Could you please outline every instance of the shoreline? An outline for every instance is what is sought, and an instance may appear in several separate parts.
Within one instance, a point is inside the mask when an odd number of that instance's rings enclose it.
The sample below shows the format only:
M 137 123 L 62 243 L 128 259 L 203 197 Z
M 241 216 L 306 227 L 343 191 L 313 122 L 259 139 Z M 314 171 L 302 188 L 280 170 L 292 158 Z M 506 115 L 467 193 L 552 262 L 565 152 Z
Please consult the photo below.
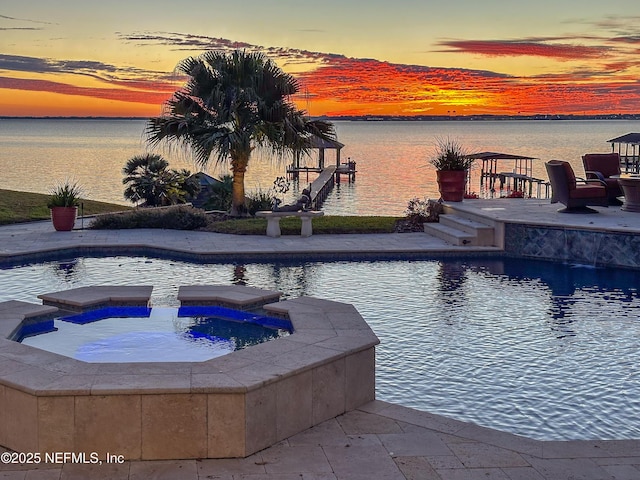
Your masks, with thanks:
M 577 115 L 571 114 L 550 114 L 517 115 L 482 114 L 474 115 L 430 115 L 408 116 L 384 115 L 340 116 L 336 117 L 320 115 L 312 117 L 333 121 L 423 121 L 427 122 L 434 121 L 557 121 L 580 120 L 616 121 L 617 120 L 630 121 L 640 120 L 640 113 L 630 114 Z M 0 116 L 0 119 L 56 120 L 147 120 L 151 117 L 102 116 Z

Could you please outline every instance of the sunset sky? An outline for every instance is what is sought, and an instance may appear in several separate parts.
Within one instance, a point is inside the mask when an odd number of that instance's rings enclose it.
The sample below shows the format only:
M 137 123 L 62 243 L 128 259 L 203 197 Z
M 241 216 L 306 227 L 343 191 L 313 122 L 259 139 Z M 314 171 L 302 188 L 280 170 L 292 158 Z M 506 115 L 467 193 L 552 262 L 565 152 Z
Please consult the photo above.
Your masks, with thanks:
M 527 0 L 445 0 L 339 0 L 245 0 L 237 2 L 214 0 L 138 1 L 27 0 L 0 3 L 0 116 L 157 116 L 163 103 L 183 82 L 173 71 L 179 61 L 207 50 L 260 50 L 297 77 L 305 94 L 298 99 L 299 106 L 313 115 L 411 115 L 640 113 L 640 2 L 636 0 Z

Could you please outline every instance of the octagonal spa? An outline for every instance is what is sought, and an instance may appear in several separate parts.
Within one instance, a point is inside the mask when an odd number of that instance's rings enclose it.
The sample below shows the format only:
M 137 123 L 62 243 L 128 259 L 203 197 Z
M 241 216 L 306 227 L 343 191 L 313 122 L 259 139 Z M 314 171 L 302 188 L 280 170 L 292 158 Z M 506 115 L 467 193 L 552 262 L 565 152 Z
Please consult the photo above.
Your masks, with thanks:
M 290 334 L 204 361 L 193 362 L 89 363 L 16 342 L 23 329 L 70 312 L 83 312 L 109 306 L 148 306 L 152 290 L 151 286 L 94 286 L 41 295 L 42 304 L 11 301 L 0 303 L 0 445 L 15 451 L 44 453 L 60 451 L 123 455 L 127 459 L 175 459 L 245 457 L 313 426 L 373 400 L 375 395 L 374 352 L 378 339 L 352 305 L 308 297 L 278 301 L 281 293 L 248 287 L 207 285 L 179 287 L 178 299 L 182 306 L 220 306 L 237 310 L 260 307 L 270 315 L 288 319 L 293 327 Z

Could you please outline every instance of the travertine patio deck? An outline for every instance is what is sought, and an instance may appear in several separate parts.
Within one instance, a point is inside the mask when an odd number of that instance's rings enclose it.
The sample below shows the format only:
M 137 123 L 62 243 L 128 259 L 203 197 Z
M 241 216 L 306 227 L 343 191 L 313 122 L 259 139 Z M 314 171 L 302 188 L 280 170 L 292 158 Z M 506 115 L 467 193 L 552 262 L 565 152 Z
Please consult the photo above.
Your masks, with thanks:
M 83 480 L 87 479 L 122 480 L 164 479 L 169 480 L 202 480 L 206 479 L 229 480 L 442 480 L 564 480 L 573 479 L 596 480 L 637 480 L 640 476 L 640 441 L 594 441 L 540 442 L 379 401 L 375 401 L 364 406 L 291 437 L 274 446 L 243 459 L 155 461 L 126 462 L 121 464 L 86 465 L 80 464 L 0 465 L 0 478 L 16 480 Z
M 0 478 L 24 480 L 75 479 L 163 479 L 278 480 L 407 479 L 474 480 L 478 479 L 521 480 L 607 479 L 636 480 L 640 477 L 640 440 L 610 441 L 536 441 L 384 402 L 375 401 L 358 409 L 323 423 L 245 459 L 132 462 L 96 466 L 72 464 L 56 465 L 0 465 Z M 217 252 L 231 256 L 243 253 L 252 255 L 289 254 L 368 252 L 398 255 L 414 252 L 435 252 L 470 251 L 469 247 L 454 247 L 424 234 L 336 235 L 315 235 L 309 238 L 291 237 L 272 238 L 260 236 L 240 237 L 196 232 L 154 231 L 95 231 L 54 232 L 49 222 L 0 227 L 0 259 L 23 254 L 90 246 L 150 246 L 188 252 Z M 513 199 L 463 202 L 466 208 L 483 209 L 498 218 L 544 225 L 573 225 L 613 231 L 640 232 L 640 214 L 600 208 L 601 213 L 592 215 L 562 215 L 555 213 L 559 207 L 544 201 L 525 201 Z

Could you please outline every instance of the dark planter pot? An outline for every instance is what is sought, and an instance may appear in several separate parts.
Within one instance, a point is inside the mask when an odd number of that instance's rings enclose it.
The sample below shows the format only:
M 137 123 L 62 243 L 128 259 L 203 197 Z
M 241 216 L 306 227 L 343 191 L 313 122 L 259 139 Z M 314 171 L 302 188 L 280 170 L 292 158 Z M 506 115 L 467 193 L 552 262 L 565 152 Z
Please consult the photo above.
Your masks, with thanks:
M 50 207 L 52 222 L 54 227 L 56 231 L 71 231 L 74 226 L 77 214 L 77 207 Z
M 437 180 L 441 196 L 443 201 L 457 202 L 461 202 L 464 197 L 466 182 L 466 171 L 462 170 L 448 170 L 446 171 L 437 171 Z

